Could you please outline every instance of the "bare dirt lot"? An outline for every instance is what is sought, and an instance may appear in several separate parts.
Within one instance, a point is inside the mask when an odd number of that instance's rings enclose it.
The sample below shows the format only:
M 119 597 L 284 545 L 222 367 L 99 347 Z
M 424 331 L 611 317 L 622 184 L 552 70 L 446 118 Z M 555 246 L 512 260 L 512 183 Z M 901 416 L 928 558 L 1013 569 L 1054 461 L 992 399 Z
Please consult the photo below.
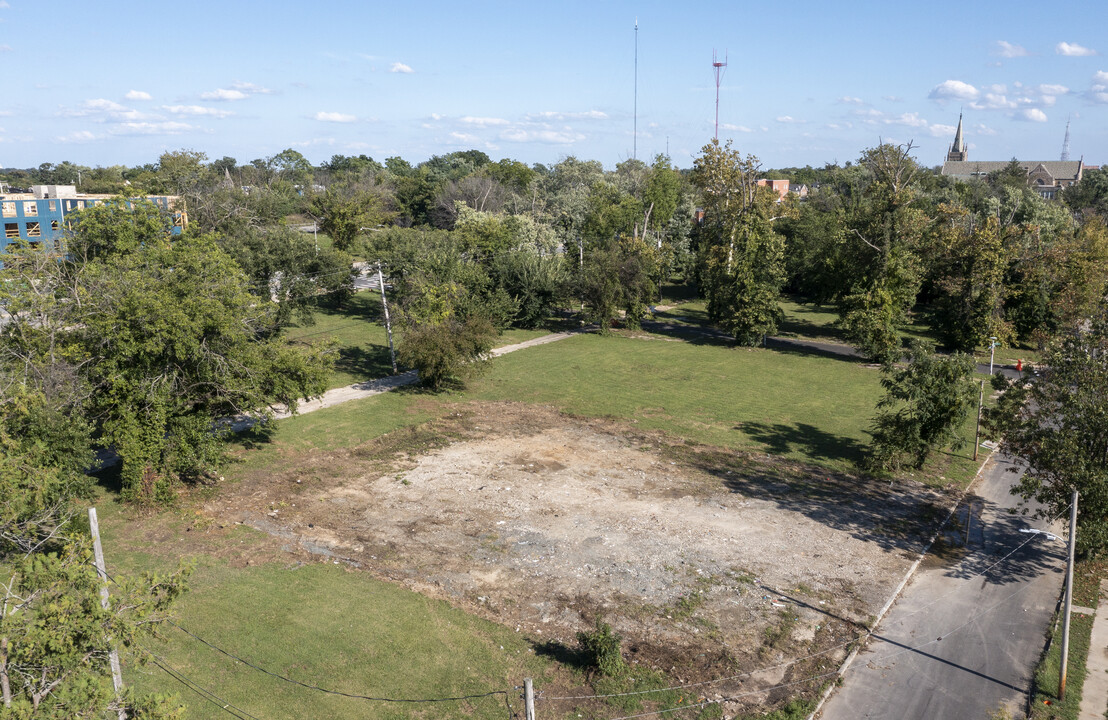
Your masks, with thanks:
M 921 487 L 889 487 L 773 459 L 690 445 L 658 433 L 641 433 L 628 424 L 568 417 L 549 408 L 507 403 L 460 404 L 449 417 L 340 452 L 312 454 L 277 474 L 261 472 L 223 490 L 204 510 L 222 521 L 239 521 L 287 539 L 291 549 L 332 556 L 520 630 L 550 648 L 574 646 L 575 633 L 602 617 L 623 635 L 628 657 L 670 672 L 682 681 L 703 680 L 777 665 L 756 675 L 752 684 L 763 687 L 828 671 L 845 653 L 844 646 L 881 607 L 943 514 L 946 498 Z M 822 653 L 800 664 L 780 663 L 813 653 Z M 779 699 L 781 693 L 748 698 L 759 703 Z M 708 697 L 730 690 L 724 685 L 709 688 Z

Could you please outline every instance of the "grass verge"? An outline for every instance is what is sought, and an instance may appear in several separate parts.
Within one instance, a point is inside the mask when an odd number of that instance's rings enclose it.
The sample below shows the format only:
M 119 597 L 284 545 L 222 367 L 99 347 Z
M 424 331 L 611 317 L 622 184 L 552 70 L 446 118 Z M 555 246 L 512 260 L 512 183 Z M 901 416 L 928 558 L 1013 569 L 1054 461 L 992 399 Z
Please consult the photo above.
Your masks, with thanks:
M 1078 613 L 1071 615 L 1069 654 L 1067 669 L 1067 682 L 1064 702 L 1058 700 L 1058 687 L 1061 662 L 1062 628 L 1061 610 L 1056 614 L 1049 646 L 1034 673 L 1034 690 L 1029 720 L 1078 720 L 1086 671 L 1086 661 L 1089 654 L 1093 617 Z M 1108 576 L 1108 559 L 1079 561 L 1074 565 L 1074 605 L 1096 609 L 1099 601 L 1099 591 L 1100 581 Z

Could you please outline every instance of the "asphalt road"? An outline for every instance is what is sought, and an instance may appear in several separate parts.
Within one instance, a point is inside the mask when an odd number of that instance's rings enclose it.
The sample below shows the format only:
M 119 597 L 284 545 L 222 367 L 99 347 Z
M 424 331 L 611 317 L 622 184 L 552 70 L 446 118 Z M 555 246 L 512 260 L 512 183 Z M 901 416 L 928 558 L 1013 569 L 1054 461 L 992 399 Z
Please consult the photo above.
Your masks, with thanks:
M 1008 491 L 1018 475 L 1008 471 L 1013 465 L 999 454 L 993 458 L 951 522 L 870 641 L 845 673 L 843 684 L 825 704 L 820 716 L 824 720 L 894 719 L 899 720 L 931 719 L 984 720 L 1004 704 L 1018 717 L 1023 716 L 1035 666 L 1045 644 L 1045 635 L 1063 584 L 1065 560 L 1065 540 L 1021 533 L 1020 528 L 1037 527 L 1063 535 L 1064 522 L 1049 524 L 1006 512 L 1018 502 Z

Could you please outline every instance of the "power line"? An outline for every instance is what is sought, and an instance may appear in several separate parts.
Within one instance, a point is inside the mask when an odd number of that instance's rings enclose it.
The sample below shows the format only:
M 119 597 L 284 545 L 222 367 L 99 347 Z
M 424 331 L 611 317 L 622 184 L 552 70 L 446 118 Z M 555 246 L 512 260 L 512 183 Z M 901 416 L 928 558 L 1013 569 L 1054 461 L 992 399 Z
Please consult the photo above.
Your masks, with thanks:
M 848 646 L 857 641 L 874 636 L 875 627 L 857 635 L 849 640 L 829 647 L 821 651 L 773 665 L 711 680 L 671 686 L 664 688 L 598 695 L 556 696 L 543 698 L 549 700 L 567 700 L 598 699 L 633 696 L 671 691 L 704 686 L 738 679 L 756 673 L 777 669 L 802 662 Z M 1025 585 L 992 606 L 973 615 L 964 623 L 944 633 L 939 637 L 946 637 L 964 628 L 982 615 L 995 609 L 1029 587 Z M 986 575 L 1036 538 L 1032 535 L 998 560 L 966 580 Z M 894 625 L 900 624 L 909 618 L 927 609 L 957 591 L 953 589 L 899 619 Z M 900 654 L 922 648 L 937 641 L 930 641 L 920 645 L 903 649 L 879 659 L 890 658 Z M 1068 508 L 1051 520 L 1055 521 L 1068 511 Z
M 467 700 L 484 698 L 499 695 L 507 695 L 507 691 L 501 690 L 449 697 L 433 698 L 393 698 L 363 695 L 328 689 L 291 678 L 269 670 L 240 657 L 216 645 L 184 628 L 171 620 L 166 620 L 167 623 L 212 649 L 257 671 L 288 683 L 327 694 L 356 699 L 393 703 L 417 704 Z
M 241 720 L 249 718 L 253 720 L 260 720 L 259 718 L 221 698 L 188 678 L 171 666 L 162 658 L 146 648 L 139 645 L 141 650 L 150 656 L 154 664 L 183 685 L 229 714 Z

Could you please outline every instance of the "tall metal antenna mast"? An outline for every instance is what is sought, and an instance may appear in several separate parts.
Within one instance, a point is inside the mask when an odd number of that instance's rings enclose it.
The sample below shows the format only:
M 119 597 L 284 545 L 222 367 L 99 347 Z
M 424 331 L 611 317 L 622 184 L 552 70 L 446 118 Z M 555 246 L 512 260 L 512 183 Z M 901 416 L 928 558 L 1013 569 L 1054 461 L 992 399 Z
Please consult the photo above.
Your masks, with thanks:
M 638 40 L 638 23 L 636 17 L 635 21 L 634 76 L 634 122 L 633 145 L 633 159 L 637 159 L 637 62 Z
M 723 75 L 727 66 L 727 57 L 725 51 L 725 60 L 719 63 L 717 53 L 713 49 L 713 66 L 715 75 L 716 93 L 715 122 L 715 138 L 718 142 L 719 91 Z
M 1067 119 L 1067 122 L 1063 146 L 1060 159 L 1062 161 L 1069 161 L 1070 157 L 1069 155 L 1070 143 L 1070 132 L 1069 128 L 1071 120 Z

